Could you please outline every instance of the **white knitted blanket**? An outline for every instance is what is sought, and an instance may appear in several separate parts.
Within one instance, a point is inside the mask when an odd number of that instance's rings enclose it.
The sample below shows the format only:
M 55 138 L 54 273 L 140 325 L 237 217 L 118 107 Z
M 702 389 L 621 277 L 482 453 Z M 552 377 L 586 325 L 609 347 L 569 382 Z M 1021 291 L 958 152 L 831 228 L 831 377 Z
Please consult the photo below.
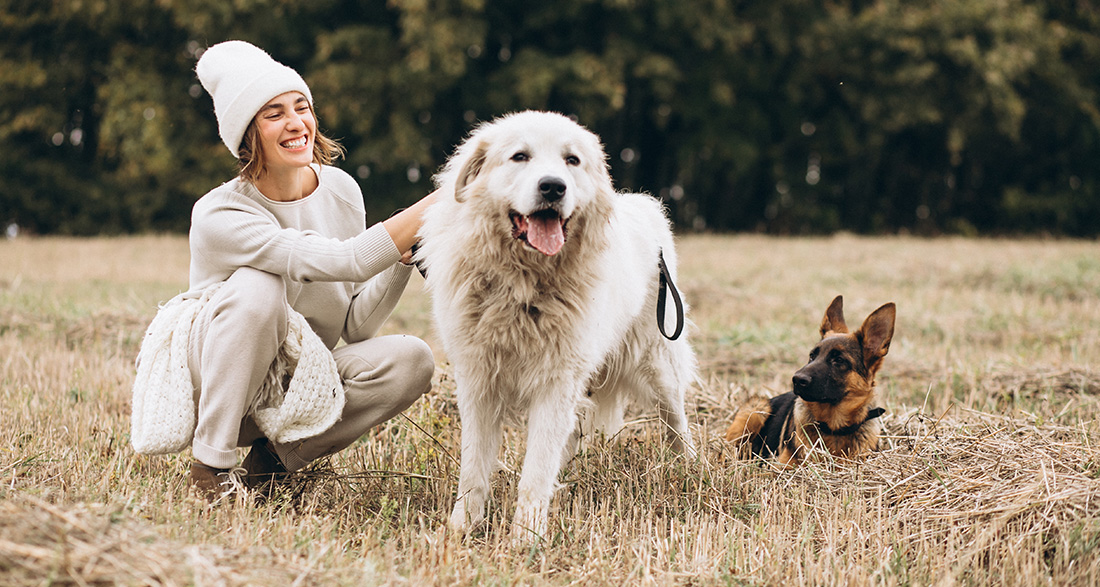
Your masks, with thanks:
M 190 446 L 196 425 L 196 407 L 188 360 L 188 345 L 194 318 L 219 288 L 220 284 L 206 289 L 200 298 L 183 299 L 182 294 L 161 306 L 146 332 L 136 362 L 137 372 L 133 387 L 131 441 L 135 451 L 144 454 L 163 454 L 180 452 Z M 332 355 L 301 314 L 290 308 L 288 334 L 249 412 L 266 437 L 278 443 L 285 443 L 315 436 L 331 427 L 340 417 L 345 401 L 343 385 Z M 290 384 L 283 390 L 288 375 Z

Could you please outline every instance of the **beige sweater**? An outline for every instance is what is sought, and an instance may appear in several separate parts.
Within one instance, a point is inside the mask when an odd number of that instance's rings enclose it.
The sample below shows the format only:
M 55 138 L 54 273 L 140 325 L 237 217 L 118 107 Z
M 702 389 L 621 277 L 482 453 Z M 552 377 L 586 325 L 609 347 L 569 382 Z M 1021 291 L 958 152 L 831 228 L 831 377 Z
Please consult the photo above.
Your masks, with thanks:
M 392 311 L 404 289 L 412 268 L 399 263 L 401 255 L 381 223 L 366 229 L 362 193 L 352 178 L 338 168 L 314 166 L 320 186 L 307 197 L 290 203 L 269 200 L 251 185 L 236 178 L 207 193 L 194 206 L 189 240 L 191 252 L 190 289 L 161 307 L 146 333 L 139 356 L 133 391 L 131 437 L 136 451 L 146 454 L 178 452 L 190 444 L 196 419 L 187 352 L 191 324 L 198 310 L 238 267 L 247 266 L 283 276 L 291 308 L 289 331 L 269 376 L 250 412 L 266 435 L 283 443 L 319 434 L 339 418 L 344 401 L 342 383 L 330 352 L 342 337 L 350 343 L 372 337 Z M 294 373 L 287 389 L 282 388 L 283 375 Z
M 303 315 L 328 348 L 333 349 L 342 336 L 349 342 L 373 337 L 394 308 L 407 283 L 412 268 L 399 263 L 401 255 L 385 228 L 380 223 L 366 228 L 362 194 L 356 182 L 348 174 L 332 166 L 312 166 L 318 172 L 319 186 L 310 196 L 289 203 L 269 200 L 250 184 L 236 178 L 207 193 L 193 207 L 190 235 L 190 289 L 184 297 L 200 297 L 204 289 L 229 277 L 238 267 L 247 266 L 283 276 L 290 306 Z M 355 313 L 348 313 L 353 296 L 367 296 L 356 304 Z

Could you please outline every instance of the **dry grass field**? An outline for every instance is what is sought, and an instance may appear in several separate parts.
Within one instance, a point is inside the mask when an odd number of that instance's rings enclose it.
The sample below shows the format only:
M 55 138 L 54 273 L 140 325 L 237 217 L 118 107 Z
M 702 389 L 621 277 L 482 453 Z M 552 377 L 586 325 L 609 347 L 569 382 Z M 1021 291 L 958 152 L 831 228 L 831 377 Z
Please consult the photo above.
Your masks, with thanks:
M 1100 581 L 1100 248 L 1097 242 L 881 238 L 779 239 L 754 236 L 683 236 L 680 287 L 691 304 L 703 380 L 689 399 L 689 413 L 702 449 L 697 461 L 670 455 L 651 411 L 637 410 L 624 433 L 577 456 L 563 472 L 548 536 L 540 548 L 509 550 L 504 530 L 511 515 L 523 438 L 509 429 L 487 525 L 468 537 L 452 536 L 444 526 L 456 486 L 459 426 L 450 367 L 437 343 L 418 276 L 387 328 L 424 337 L 436 348 L 438 365 L 434 390 L 406 412 L 338 455 L 298 475 L 286 490 L 261 504 L 246 496 L 213 508 L 186 495 L 189 455 L 141 457 L 128 445 L 130 388 L 138 343 L 158 304 L 186 287 L 188 252 L 183 237 L 143 237 L 88 240 L 22 239 L 0 242 L 0 585 L 742 585 L 1097 585 Z M 882 450 L 860 464 L 818 460 L 791 472 L 731 459 L 722 437 L 732 412 L 748 392 L 780 393 L 815 342 L 823 310 L 835 295 L 844 294 L 846 316 L 854 324 L 887 300 L 898 304 L 897 332 L 879 379 L 879 403 L 887 408 Z

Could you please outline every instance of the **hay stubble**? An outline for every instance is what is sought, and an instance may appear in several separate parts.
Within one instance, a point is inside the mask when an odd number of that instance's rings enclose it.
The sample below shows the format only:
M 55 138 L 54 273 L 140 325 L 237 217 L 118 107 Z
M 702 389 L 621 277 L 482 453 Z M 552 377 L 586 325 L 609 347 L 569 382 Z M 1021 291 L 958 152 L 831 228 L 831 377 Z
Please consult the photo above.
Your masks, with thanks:
M 454 537 L 443 528 L 457 477 L 458 421 L 449 366 L 431 331 L 427 300 L 416 279 L 387 328 L 425 337 L 437 352 L 438 367 L 433 391 L 400 417 L 378 428 L 348 450 L 299 474 L 290 488 L 261 504 L 248 497 L 212 508 L 186 495 L 187 455 L 142 458 L 128 447 L 130 381 L 138 342 L 157 304 L 186 287 L 186 241 L 178 236 L 101 239 L 16 239 L 0 246 L 0 584 L 68 584 L 260 585 L 471 584 L 619 585 L 624 584 L 1097 584 L 1100 580 L 1100 403 L 1100 248 L 1093 242 L 877 238 L 776 239 L 756 236 L 681 238 L 681 287 L 692 304 L 703 380 L 690 402 L 704 454 L 690 463 L 669 453 L 652 414 L 642 410 L 614 442 L 593 444 L 564 470 L 548 537 L 541 549 L 517 552 L 506 546 L 507 517 L 513 506 L 523 437 L 509 428 L 487 525 L 467 538 Z M 883 450 L 858 465 L 822 460 L 790 472 L 732 460 L 719 438 L 732 411 L 748 392 L 781 392 L 812 345 L 820 315 L 835 294 L 842 294 L 853 320 L 889 300 L 898 304 L 898 333 L 879 379 L 880 402 L 887 407 Z

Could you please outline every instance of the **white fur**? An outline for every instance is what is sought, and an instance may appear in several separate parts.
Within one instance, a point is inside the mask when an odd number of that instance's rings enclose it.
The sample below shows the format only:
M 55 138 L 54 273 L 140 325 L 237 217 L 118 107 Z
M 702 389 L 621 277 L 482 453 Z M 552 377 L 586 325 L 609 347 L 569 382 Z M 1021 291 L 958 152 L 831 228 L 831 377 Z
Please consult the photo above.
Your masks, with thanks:
M 418 258 L 425 264 L 436 326 L 454 368 L 462 427 L 461 466 L 457 500 L 449 523 L 462 530 L 484 519 L 490 476 L 497 466 L 503 419 L 512 412 L 527 412 L 528 439 L 512 533 L 519 541 L 546 534 L 548 509 L 561 467 L 574 454 L 580 436 L 598 429 L 611 437 L 622 427 L 625 404 L 634 399 L 656 405 L 674 448 L 690 455 L 694 451 L 683 405 L 685 389 L 696 379 L 696 360 L 685 334 L 675 342 L 664 339 L 657 329 L 658 254 L 661 249 L 671 274 L 677 274 L 673 235 L 661 204 L 650 196 L 614 192 L 599 138 L 565 116 L 542 112 L 521 112 L 479 126 L 457 150 L 437 178 L 440 200 L 426 212 Z M 539 195 L 538 183 L 550 176 L 566 183 L 566 195 L 555 204 L 567 220 L 566 242 L 558 254 L 549 257 L 513 237 L 510 211 L 528 215 L 546 204 Z M 671 333 L 674 311 L 667 309 L 666 322 Z M 528 160 L 512 160 L 517 151 L 528 154 Z

